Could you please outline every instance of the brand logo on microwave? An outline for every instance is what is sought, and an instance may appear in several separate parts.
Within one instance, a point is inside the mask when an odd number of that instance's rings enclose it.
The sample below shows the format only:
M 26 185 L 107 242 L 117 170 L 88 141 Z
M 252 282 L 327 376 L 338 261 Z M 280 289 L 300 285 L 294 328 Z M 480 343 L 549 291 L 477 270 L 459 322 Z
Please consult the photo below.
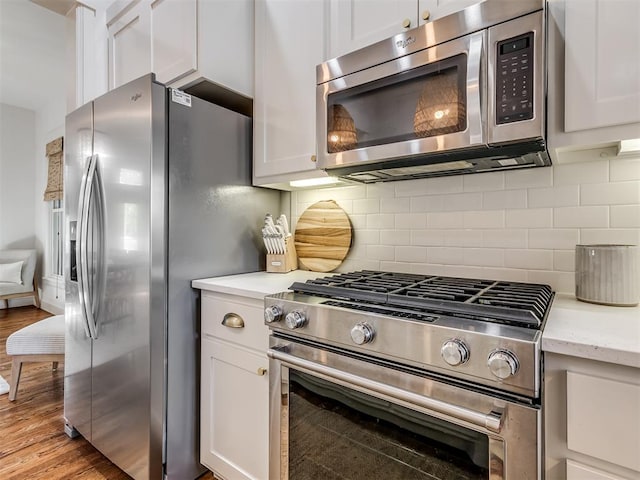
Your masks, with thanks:
M 395 45 L 399 48 L 405 48 L 410 45 L 416 42 L 416 38 L 411 36 L 403 40 L 398 40 Z

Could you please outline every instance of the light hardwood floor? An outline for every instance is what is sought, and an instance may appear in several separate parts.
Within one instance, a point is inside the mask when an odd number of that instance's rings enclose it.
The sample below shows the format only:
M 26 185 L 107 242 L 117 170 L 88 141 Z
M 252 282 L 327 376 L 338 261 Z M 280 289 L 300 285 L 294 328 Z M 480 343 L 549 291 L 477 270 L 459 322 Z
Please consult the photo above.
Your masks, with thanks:
M 71 479 L 94 480 L 125 480 L 130 478 L 81 437 L 70 439 L 64 432 L 63 407 L 63 390 L 64 366 L 60 364 L 59 369 L 53 372 L 51 363 L 33 363 L 23 365 L 17 399 L 11 403 L 6 394 L 0 396 L 0 480 L 63 480 Z M 6 339 L 10 334 L 27 325 L 52 315 L 35 307 L 18 307 L 0 310 L 0 373 L 9 383 L 11 375 L 11 359 L 6 353 Z M 211 473 L 206 473 L 200 480 L 215 480 Z

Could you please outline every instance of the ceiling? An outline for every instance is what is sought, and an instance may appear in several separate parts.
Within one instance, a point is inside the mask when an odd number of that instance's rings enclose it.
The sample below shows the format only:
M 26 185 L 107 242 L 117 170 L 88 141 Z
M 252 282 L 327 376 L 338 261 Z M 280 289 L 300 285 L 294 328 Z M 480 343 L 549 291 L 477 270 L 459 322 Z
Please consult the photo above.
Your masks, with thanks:
M 38 111 L 57 95 L 66 96 L 67 75 L 65 50 L 66 46 L 65 27 L 67 20 L 64 16 L 27 0 L 0 0 L 0 102 L 11 105 Z

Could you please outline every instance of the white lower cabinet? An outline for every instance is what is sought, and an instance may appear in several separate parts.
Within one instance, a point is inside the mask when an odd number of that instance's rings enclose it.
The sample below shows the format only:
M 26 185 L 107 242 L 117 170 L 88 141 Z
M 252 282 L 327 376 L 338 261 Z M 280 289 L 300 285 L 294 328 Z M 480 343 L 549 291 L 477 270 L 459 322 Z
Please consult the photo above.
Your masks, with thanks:
M 545 420 L 545 467 L 547 480 L 636 480 L 640 478 L 640 369 L 608 363 L 555 354 L 545 354 L 544 404 Z
M 268 340 L 268 330 L 263 321 L 262 301 L 203 292 L 202 303 L 201 382 L 201 441 L 200 462 L 221 478 L 227 480 L 266 480 L 268 476 L 268 396 L 269 392 L 266 347 Z M 229 324 L 235 323 L 236 327 L 226 326 L 222 322 Z M 237 325 L 240 319 L 244 324 L 243 328 Z

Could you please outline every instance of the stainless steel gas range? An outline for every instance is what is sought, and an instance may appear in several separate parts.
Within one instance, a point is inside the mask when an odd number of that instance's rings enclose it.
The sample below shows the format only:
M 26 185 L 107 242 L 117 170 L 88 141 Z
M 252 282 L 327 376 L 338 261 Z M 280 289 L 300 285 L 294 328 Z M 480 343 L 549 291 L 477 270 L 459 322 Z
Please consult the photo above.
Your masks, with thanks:
M 292 284 L 291 291 L 265 297 L 265 322 L 270 326 L 270 480 L 365 479 L 461 479 L 517 480 L 542 479 L 541 334 L 554 294 L 548 285 L 371 271 L 358 271 Z

